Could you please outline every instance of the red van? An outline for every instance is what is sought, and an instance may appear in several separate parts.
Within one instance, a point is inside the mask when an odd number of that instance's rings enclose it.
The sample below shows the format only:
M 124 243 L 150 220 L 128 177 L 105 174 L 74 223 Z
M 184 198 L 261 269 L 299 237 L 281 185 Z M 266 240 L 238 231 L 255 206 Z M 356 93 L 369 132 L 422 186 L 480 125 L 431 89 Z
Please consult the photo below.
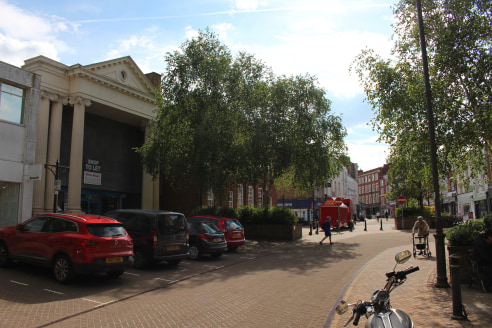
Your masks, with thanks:
M 193 216 L 192 218 L 212 223 L 221 231 L 223 232 L 227 243 L 228 250 L 236 250 L 240 246 L 245 244 L 244 228 L 241 224 L 237 219 L 221 217 L 213 216 Z

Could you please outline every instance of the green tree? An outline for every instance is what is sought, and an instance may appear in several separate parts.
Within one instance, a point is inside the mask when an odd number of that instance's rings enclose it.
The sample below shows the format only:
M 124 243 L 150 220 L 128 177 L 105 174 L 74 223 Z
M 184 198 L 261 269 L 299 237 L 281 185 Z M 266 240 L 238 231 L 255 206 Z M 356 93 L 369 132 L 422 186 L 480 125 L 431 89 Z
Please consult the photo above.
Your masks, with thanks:
M 215 34 L 207 30 L 199 33 L 197 37 L 184 43 L 180 49 L 166 56 L 167 69 L 156 97 L 158 106 L 157 114 L 150 127 L 146 143 L 138 150 L 142 156 L 145 169 L 155 177 L 159 176 L 172 188 L 183 186 L 197 186 L 204 192 L 211 189 L 218 198 L 224 194 L 224 189 L 236 181 L 254 184 L 262 180 L 265 191 L 269 192 L 276 179 L 289 172 L 293 182 L 301 188 L 334 175 L 341 166 L 340 161 L 346 150 L 343 138 L 346 134 L 339 117 L 330 114 L 330 103 L 314 77 L 309 76 L 287 77 L 276 77 L 268 67 L 250 55 L 243 53 L 234 58 L 227 47 L 220 42 Z
M 471 165 L 476 173 L 484 172 L 487 165 L 483 150 L 491 151 L 490 141 L 492 124 L 491 79 L 492 65 L 491 54 L 492 26 L 491 22 L 492 12 L 491 2 L 480 0 L 423 0 L 422 4 L 427 45 L 435 122 L 439 173 L 443 179 L 453 172 L 462 175 Z M 373 107 L 375 114 L 372 124 L 380 134 L 380 140 L 387 142 L 392 150 L 389 160 L 392 187 L 404 186 L 411 187 L 420 179 L 420 190 L 431 184 L 430 160 L 424 88 L 415 0 L 400 0 L 395 8 L 395 45 L 393 51 L 394 60 L 384 60 L 370 50 L 365 50 L 357 57 L 352 68 L 358 75 L 365 90 L 367 100 Z

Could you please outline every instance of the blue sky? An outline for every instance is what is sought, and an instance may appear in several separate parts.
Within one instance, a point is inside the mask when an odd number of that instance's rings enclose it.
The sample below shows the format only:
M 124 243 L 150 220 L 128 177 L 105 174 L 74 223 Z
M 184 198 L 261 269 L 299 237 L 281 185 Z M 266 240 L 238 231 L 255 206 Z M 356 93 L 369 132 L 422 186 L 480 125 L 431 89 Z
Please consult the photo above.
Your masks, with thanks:
M 67 65 L 81 64 L 86 65 L 124 56 L 131 56 L 144 73 L 165 71 L 164 57 L 167 52 L 175 50 L 185 41 L 195 35 L 201 29 L 209 28 L 217 33 L 221 39 L 233 52 L 245 51 L 264 61 L 278 75 L 312 74 L 318 77 L 321 86 L 327 91 L 327 98 L 331 101 L 334 113 L 341 116 L 348 131 L 346 142 L 349 148 L 348 156 L 365 171 L 385 164 L 387 146 L 375 142 L 377 135 L 368 124 L 374 114 L 371 109 L 364 101 L 364 94 L 355 75 L 349 75 L 349 66 L 363 48 L 371 48 L 383 57 L 389 57 L 392 44 L 392 6 L 397 0 L 153 0 L 142 1 L 86 0 L 82 1 L 36 0 L 0 0 L 0 60 L 21 67 L 25 60 L 42 54 Z

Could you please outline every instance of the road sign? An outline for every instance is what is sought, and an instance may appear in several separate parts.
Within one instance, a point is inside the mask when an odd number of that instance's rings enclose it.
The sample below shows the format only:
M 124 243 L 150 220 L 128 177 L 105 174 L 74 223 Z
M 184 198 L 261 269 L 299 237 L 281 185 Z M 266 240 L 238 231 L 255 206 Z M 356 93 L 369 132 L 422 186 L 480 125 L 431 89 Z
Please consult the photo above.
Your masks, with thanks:
M 402 205 L 406 203 L 406 197 L 402 196 L 399 196 L 397 199 L 398 203 Z
M 338 196 L 335 200 L 336 205 L 338 205 L 338 206 L 342 204 L 343 202 L 341 198 L 339 197 Z

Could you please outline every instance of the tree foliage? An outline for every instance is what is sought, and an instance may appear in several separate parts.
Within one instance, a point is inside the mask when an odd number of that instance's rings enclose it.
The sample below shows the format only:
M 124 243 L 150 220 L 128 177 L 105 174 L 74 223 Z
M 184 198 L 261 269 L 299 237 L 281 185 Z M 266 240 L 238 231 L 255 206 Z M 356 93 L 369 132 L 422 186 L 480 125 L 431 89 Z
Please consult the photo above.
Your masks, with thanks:
M 492 124 L 492 87 L 491 81 L 492 63 L 491 51 L 492 41 L 492 2 L 480 0 L 423 0 L 422 4 L 431 83 L 439 173 L 442 179 L 455 172 L 462 177 L 469 167 L 473 167 L 477 173 L 485 172 L 487 163 L 484 150 L 490 153 Z M 415 0 L 400 0 L 394 10 L 395 14 L 393 60 L 385 60 L 370 50 L 365 50 L 357 57 L 351 69 L 358 74 L 365 91 L 367 100 L 373 107 L 375 114 L 372 124 L 380 134 L 380 139 L 390 145 L 389 170 L 390 183 L 396 196 L 400 193 L 425 193 L 431 183 L 428 123 L 426 114 L 425 95 Z
M 187 41 L 176 52 L 166 54 L 167 68 L 156 96 L 158 106 L 155 119 L 151 124 L 146 143 L 138 150 L 142 156 L 145 169 L 155 177 L 160 176 L 173 188 L 180 186 L 195 186 L 204 191 L 212 189 L 215 195 L 219 195 L 234 182 L 255 184 L 262 180 L 267 193 L 280 176 L 289 176 L 297 187 L 304 188 L 335 175 L 343 164 L 340 160 L 347 150 L 343 140 L 346 133 L 340 118 L 330 113 L 330 104 L 315 77 L 308 75 L 290 77 L 274 75 L 269 67 L 245 52 L 234 56 L 212 31 L 200 31 L 197 37 Z

